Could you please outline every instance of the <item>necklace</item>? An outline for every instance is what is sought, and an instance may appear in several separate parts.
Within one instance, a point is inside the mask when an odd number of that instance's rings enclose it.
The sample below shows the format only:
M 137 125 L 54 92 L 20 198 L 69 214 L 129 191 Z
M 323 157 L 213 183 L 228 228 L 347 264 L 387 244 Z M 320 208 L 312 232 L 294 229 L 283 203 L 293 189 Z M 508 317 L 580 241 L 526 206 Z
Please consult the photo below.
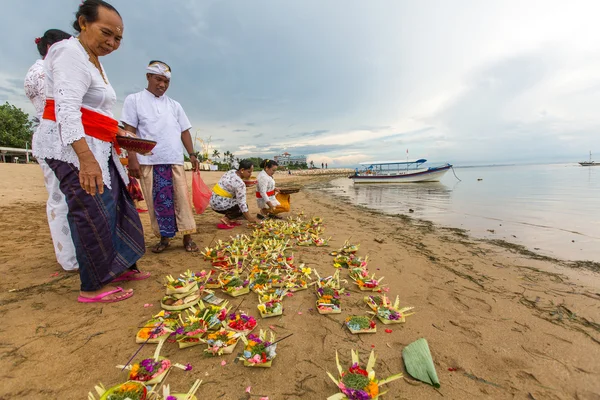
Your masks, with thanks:
M 101 75 L 105 83 L 108 85 L 108 82 L 105 76 L 100 63 L 97 56 L 92 53 L 88 48 L 81 40 L 82 39 L 78 38 L 79 41 L 86 52 L 88 54 L 90 62 L 97 68 Z

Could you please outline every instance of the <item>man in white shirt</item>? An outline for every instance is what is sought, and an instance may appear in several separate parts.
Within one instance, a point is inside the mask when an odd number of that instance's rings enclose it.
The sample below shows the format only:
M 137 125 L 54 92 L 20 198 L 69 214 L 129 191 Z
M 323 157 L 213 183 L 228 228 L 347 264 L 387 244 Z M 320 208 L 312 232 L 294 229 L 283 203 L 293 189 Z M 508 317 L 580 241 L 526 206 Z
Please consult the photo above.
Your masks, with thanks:
M 191 125 L 181 105 L 164 94 L 170 85 L 171 69 L 166 63 L 159 61 L 151 61 L 147 69 L 148 88 L 125 98 L 121 119 L 126 130 L 135 134 L 140 138 L 152 140 L 157 142 L 152 155 L 146 156 L 130 152 L 128 164 L 130 175 L 140 179 L 143 194 L 147 202 L 152 228 L 155 234 L 161 238 L 160 242 L 153 247 L 152 252 L 160 253 L 168 247 L 171 238 L 175 237 L 176 232 L 182 233 L 185 250 L 189 252 L 198 252 L 198 247 L 192 239 L 191 234 L 196 232 L 196 225 L 192 211 L 187 183 L 185 176 L 183 146 L 188 153 L 194 169 L 198 168 L 197 155 L 194 151 L 190 130 Z

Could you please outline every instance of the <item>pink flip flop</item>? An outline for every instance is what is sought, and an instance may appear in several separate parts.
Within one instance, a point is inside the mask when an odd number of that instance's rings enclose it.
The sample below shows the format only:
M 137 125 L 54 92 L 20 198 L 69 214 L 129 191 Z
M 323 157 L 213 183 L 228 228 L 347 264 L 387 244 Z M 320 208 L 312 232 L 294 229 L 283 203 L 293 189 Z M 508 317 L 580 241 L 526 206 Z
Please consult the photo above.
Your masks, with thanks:
M 110 291 L 104 292 L 95 297 L 90 298 L 81 296 L 78 297 L 78 302 L 83 303 L 110 303 L 125 300 L 133 296 L 133 292 L 131 292 L 122 297 L 114 299 L 103 299 L 108 296 L 116 293 L 123 292 L 123 290 L 120 286 L 115 289 Z
M 217 228 L 220 229 L 226 230 L 228 229 L 232 229 L 236 227 L 232 225 L 229 225 L 221 223 L 222 224 L 217 224 Z
M 150 277 L 152 273 L 148 272 L 143 273 L 139 271 L 134 270 L 130 270 L 122 274 L 116 278 L 112 281 L 114 283 L 126 281 L 137 281 L 146 279 Z

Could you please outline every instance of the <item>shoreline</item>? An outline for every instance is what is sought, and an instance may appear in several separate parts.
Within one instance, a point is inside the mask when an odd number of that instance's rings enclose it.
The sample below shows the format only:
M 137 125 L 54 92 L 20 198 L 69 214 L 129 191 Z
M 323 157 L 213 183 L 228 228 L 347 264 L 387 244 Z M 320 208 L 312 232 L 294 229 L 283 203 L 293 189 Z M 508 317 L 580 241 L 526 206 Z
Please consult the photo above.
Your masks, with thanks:
M 513 242 L 505 239 L 496 239 L 479 237 L 471 233 L 469 229 L 461 228 L 455 226 L 442 224 L 426 219 L 410 216 L 412 215 L 401 213 L 389 213 L 361 204 L 354 204 L 350 198 L 344 197 L 339 198 L 344 204 L 371 212 L 378 215 L 388 216 L 398 218 L 408 222 L 413 221 L 418 221 L 422 224 L 430 224 L 436 228 L 452 230 L 465 236 L 475 241 L 496 245 L 514 253 L 538 260 L 543 260 L 560 264 L 570 268 L 585 269 L 595 272 L 600 273 L 600 261 L 596 261 L 587 259 L 571 259 L 562 257 L 543 254 L 535 249 L 522 244 Z M 314 187 L 315 190 L 321 190 L 321 192 L 328 196 L 335 197 L 333 193 L 322 191 L 321 189 L 333 188 L 331 182 L 336 177 L 330 177 L 328 181 L 323 181 L 322 185 Z
M 358 206 L 349 206 L 313 187 L 325 184 L 330 177 L 276 176 L 278 186 L 295 185 L 304 189 L 291 197 L 292 215 L 304 210 L 307 217 L 320 216 L 324 219 L 326 237 L 332 236 L 329 248 L 293 248 L 297 259 L 323 275 L 334 272 L 329 252 L 337 249 L 348 239 L 360 244 L 359 256 L 369 256 L 369 270 L 383 277 L 392 298 L 399 294 L 402 306 L 414 306 L 416 313 L 387 334 L 381 325 L 375 335 L 357 336 L 340 327 L 345 316 L 365 314 L 364 294 L 353 285 L 344 284 L 350 296 L 344 297 L 342 314 L 324 316 L 314 312 L 314 295 L 310 290 L 298 292 L 285 301 L 284 316 L 262 321 L 257 315 L 255 294 L 233 299 L 219 293 L 235 307 L 244 299 L 243 310 L 258 318 L 260 328 L 272 327 L 279 337 L 295 334 L 282 342 L 272 368 L 261 372 L 234 363 L 235 354 L 218 358 L 203 358 L 201 346 L 182 350 L 167 344 L 162 353 L 175 362 L 193 364 L 192 372 L 174 372 L 167 381 L 174 390 L 187 389 L 196 378 L 205 380 L 198 393 L 199 398 L 246 399 L 245 388 L 251 386 L 253 395 L 269 396 L 269 400 L 323 398 L 338 391 L 325 374 L 335 370 L 335 349 L 345 363 L 352 348 L 361 351 L 361 357 L 374 349 L 378 355 L 377 369 L 378 377 L 403 372 L 405 379 L 390 383 L 388 398 L 430 399 L 440 395 L 447 398 L 513 398 L 592 399 L 600 390 L 600 367 L 596 359 L 600 342 L 599 274 L 583 269 L 568 268 L 545 259 L 532 259 L 499 246 L 475 240 L 459 229 L 442 227 L 426 221 L 388 215 Z M 9 323 L 0 328 L 2 335 L 0 357 L 7 366 L 1 375 L 0 398 L 36 397 L 82 399 L 99 381 L 109 386 L 125 380 L 115 365 L 124 363 L 137 349 L 134 338 L 140 324 L 159 311 L 164 275 L 211 268 L 201 255 L 184 253 L 178 237 L 167 251 L 159 255 L 148 252 L 142 259 L 139 267 L 154 274 L 150 279 L 125 285 L 135 289 L 135 296 L 123 302 L 103 305 L 78 304 L 76 300 L 79 283 L 76 275 L 62 272 L 55 261 L 47 225 L 44 203 L 47 197 L 40 168 L 0 167 L 0 271 L 8 278 L 0 281 L 0 311 Z M 427 338 L 442 386 L 438 390 L 409 378 L 403 367 L 401 349 L 421 337 Z M 217 214 L 210 210 L 196 218 L 199 233 L 193 236 L 201 249 L 216 240 L 251 231 L 244 227 L 225 232 L 216 229 Z M 141 213 L 148 248 L 158 240 L 150 234 L 148 216 Z M 210 186 L 222 173 L 202 173 L 203 178 Z M 156 347 L 147 345 L 138 357 L 150 357 Z M 256 204 L 250 200 L 250 211 L 256 212 Z M 341 270 L 342 279 L 347 279 L 347 270 Z

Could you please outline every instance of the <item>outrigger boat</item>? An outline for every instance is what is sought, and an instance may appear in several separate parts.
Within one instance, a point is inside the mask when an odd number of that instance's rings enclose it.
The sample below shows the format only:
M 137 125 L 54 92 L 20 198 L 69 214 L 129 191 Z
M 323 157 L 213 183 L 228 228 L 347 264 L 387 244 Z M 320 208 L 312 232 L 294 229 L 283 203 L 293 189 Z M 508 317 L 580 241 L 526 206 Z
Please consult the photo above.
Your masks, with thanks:
M 600 166 L 600 162 L 596 162 L 592 160 L 592 154 L 590 150 L 589 157 L 589 161 L 583 161 L 578 163 L 582 166 Z
M 356 183 L 385 183 L 426 182 L 439 181 L 441 178 L 453 165 L 447 164 L 440 166 L 428 168 L 421 166 L 428 161 L 424 159 L 417 159 L 419 160 L 395 161 L 366 162 L 359 164 L 365 168 L 361 171 L 357 168 L 354 175 L 348 176 Z

